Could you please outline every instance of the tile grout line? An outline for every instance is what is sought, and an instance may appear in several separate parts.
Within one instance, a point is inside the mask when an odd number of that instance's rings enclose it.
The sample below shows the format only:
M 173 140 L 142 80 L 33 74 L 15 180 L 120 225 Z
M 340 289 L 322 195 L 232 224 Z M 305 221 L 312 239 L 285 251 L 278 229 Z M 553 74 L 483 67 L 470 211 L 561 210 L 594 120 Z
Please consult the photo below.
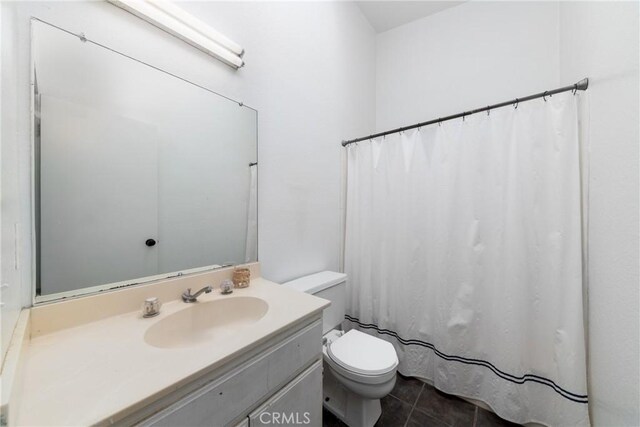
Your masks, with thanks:
M 411 416 L 414 411 L 420 396 L 422 393 L 424 389 L 425 385 L 425 383 L 421 381 L 422 383 L 421 389 L 417 396 L 416 397 L 404 425 L 406 427 L 408 423 L 411 418 Z

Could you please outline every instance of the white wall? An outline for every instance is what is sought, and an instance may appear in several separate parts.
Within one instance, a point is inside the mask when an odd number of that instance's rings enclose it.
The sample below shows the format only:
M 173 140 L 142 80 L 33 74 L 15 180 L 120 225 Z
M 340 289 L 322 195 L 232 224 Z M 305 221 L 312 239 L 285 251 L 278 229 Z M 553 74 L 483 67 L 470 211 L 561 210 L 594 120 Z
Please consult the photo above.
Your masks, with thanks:
M 0 282 L 4 287 L 0 289 L 0 294 L 3 305 L 0 320 L 1 325 L 2 351 L 0 355 L 4 355 L 7 344 L 17 320 L 22 303 L 22 277 L 20 269 L 25 264 L 19 264 L 18 249 L 22 242 L 18 240 L 18 234 L 21 230 L 21 212 L 29 209 L 29 192 L 21 196 L 19 189 L 22 180 L 29 177 L 28 172 L 24 173 L 19 166 L 19 158 L 23 158 L 23 163 L 29 162 L 28 142 L 21 147 L 15 142 L 21 137 L 26 138 L 19 133 L 18 103 L 16 87 L 17 75 L 16 67 L 5 66 L 7 60 L 19 55 L 17 43 L 16 27 L 13 21 L 14 11 L 4 7 L 5 3 L 1 3 L 2 9 L 0 14 L 2 21 L 0 38 L 2 42 L 1 49 L 1 71 L 0 101 L 2 105 L 1 142 L 0 187 L 1 207 L 1 261 Z M 22 121 L 22 130 L 28 124 Z M 29 236 L 23 234 L 22 239 Z
M 349 135 L 367 133 L 374 127 L 375 103 L 374 32 L 355 4 L 339 2 L 321 3 L 290 2 L 240 3 L 196 3 L 183 6 L 197 16 L 203 18 L 246 48 L 246 78 L 221 82 L 225 92 L 234 94 L 259 110 L 259 256 L 265 277 L 279 282 L 324 269 L 338 270 L 340 264 L 342 237 L 340 224 L 342 216 L 340 209 L 342 139 Z
M 575 82 L 585 77 L 590 77 L 590 87 L 587 93 L 589 124 L 586 133 L 590 142 L 589 267 L 589 388 L 592 423 L 598 426 L 639 426 L 639 341 L 638 167 L 639 147 L 638 2 L 470 2 L 383 33 L 377 37 L 376 128 L 383 130 L 445 115 Z
M 567 2 L 560 5 L 560 75 L 562 80 L 571 82 L 583 76 L 590 77 L 585 135 L 590 143 L 589 200 L 589 372 L 592 421 L 595 426 L 640 426 L 639 368 L 640 364 L 639 237 L 639 105 L 640 101 L 639 50 L 639 2 Z
M 377 38 L 376 128 L 380 131 L 452 114 L 556 87 L 559 82 L 559 61 L 558 4 L 554 2 L 469 2 L 380 34 Z
M 33 15 L 75 32 L 85 32 L 88 37 L 250 105 L 259 110 L 259 215 L 260 219 L 259 254 L 265 276 L 277 282 L 323 269 L 339 269 L 341 234 L 340 230 L 341 156 L 340 141 L 346 137 L 369 132 L 374 126 L 375 54 L 374 33 L 355 4 L 342 2 L 266 3 L 197 2 L 180 5 L 245 47 L 247 66 L 237 72 L 231 68 L 106 2 L 2 2 L 2 231 L 2 280 L 11 284 L 9 300 L 4 312 L 9 313 L 20 307 L 18 288 L 22 289 L 22 303 L 29 303 L 31 290 L 30 200 L 29 55 L 29 17 Z M 15 223 L 19 223 L 18 270 L 11 269 L 15 253 L 12 230 Z M 12 325 L 14 316 L 7 316 L 6 325 Z

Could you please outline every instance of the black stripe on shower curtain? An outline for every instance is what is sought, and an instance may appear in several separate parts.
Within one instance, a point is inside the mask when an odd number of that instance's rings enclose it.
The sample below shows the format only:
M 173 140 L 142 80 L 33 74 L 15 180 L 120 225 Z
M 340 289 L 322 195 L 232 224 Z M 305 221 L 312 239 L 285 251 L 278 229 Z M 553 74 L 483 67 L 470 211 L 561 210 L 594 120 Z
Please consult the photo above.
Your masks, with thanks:
M 357 318 L 349 315 L 345 315 L 346 320 L 354 323 L 364 329 L 370 329 L 375 330 L 379 334 L 392 336 L 401 344 L 405 346 L 415 345 L 427 348 L 433 351 L 435 355 L 445 360 L 459 362 L 464 364 L 484 366 L 491 370 L 495 374 L 501 378 L 516 384 L 523 384 L 527 382 L 533 382 L 548 386 L 558 394 L 566 399 L 579 403 L 588 403 L 588 395 L 582 395 L 571 392 L 563 388 L 550 379 L 533 374 L 526 374 L 521 376 L 517 376 L 508 373 L 498 368 L 490 362 L 485 360 L 446 354 L 436 348 L 434 344 L 419 340 L 402 338 L 394 331 L 382 328 L 375 324 L 362 322 Z

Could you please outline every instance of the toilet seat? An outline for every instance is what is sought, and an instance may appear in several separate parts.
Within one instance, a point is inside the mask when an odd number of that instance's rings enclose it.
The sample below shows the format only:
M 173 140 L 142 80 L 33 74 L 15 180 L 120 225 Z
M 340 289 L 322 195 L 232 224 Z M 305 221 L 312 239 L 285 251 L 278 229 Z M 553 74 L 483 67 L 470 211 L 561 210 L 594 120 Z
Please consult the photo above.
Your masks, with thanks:
M 346 373 L 355 374 L 360 377 L 386 377 L 391 373 L 395 373 L 398 363 L 397 355 L 393 345 L 388 342 L 361 332 L 357 330 L 351 330 L 339 338 L 332 342 L 327 347 L 327 357 Z

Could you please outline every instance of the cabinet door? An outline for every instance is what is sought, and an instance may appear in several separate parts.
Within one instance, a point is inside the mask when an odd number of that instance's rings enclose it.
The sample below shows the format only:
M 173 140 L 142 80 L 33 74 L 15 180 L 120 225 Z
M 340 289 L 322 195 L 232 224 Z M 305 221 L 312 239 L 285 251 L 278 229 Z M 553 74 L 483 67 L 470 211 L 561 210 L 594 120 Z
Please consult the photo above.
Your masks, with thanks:
M 283 388 L 287 389 L 309 371 L 309 367 L 317 365 L 320 354 L 322 330 L 321 320 L 317 320 L 262 353 L 259 357 L 251 359 L 193 392 L 161 409 L 138 424 L 139 427 L 214 427 L 227 426 L 247 414 L 249 410 L 267 399 L 272 400 L 275 392 L 277 396 Z M 317 385 L 318 401 L 321 406 L 321 379 Z M 117 425 L 128 426 L 136 424 L 129 420 L 123 420 Z
M 318 426 L 322 425 L 322 361 L 318 360 L 300 375 L 293 380 L 261 406 L 249 415 L 249 427 L 281 425 L 301 425 Z

